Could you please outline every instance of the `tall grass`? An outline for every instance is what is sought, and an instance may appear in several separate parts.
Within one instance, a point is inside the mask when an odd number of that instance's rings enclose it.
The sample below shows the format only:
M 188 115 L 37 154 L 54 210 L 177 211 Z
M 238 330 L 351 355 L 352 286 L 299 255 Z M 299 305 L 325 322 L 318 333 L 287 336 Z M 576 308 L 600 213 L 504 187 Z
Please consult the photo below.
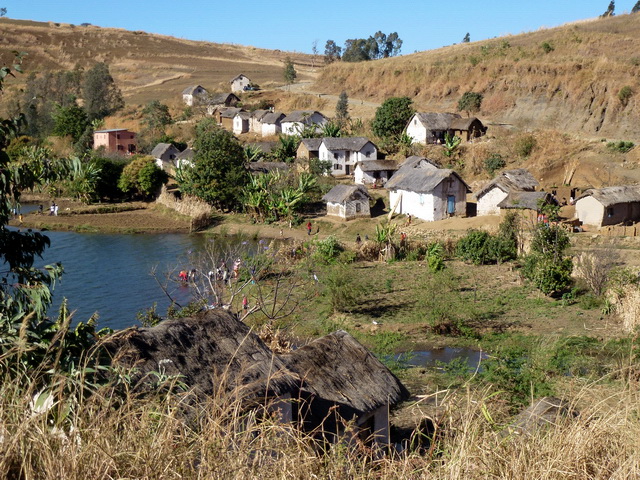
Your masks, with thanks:
M 504 407 L 490 391 L 461 390 L 447 394 L 438 406 L 440 411 L 434 443 L 421 450 L 408 450 L 403 454 L 381 455 L 358 443 L 340 443 L 321 448 L 293 425 L 281 424 L 260 410 L 246 411 L 234 395 L 220 395 L 196 404 L 188 392 L 153 394 L 139 397 L 124 389 L 117 392 L 111 387 L 100 388 L 89 397 L 78 396 L 64 407 L 74 389 L 69 380 L 59 379 L 58 385 L 68 387 L 64 390 L 58 389 L 51 408 L 35 408 L 32 401 L 35 392 L 7 380 L 0 387 L 0 474 L 1 478 L 50 479 L 154 478 L 278 479 L 345 478 L 364 479 L 395 478 L 418 479 L 444 478 L 457 479 L 496 478 L 528 479 L 607 478 L 638 478 L 640 458 L 637 454 L 640 425 L 636 414 L 640 409 L 640 394 L 635 383 L 621 385 L 603 381 L 585 385 L 576 380 L 568 387 L 581 414 L 576 419 L 559 421 L 544 428 L 520 434 L 509 431 Z M 422 399 L 410 406 L 419 418 Z

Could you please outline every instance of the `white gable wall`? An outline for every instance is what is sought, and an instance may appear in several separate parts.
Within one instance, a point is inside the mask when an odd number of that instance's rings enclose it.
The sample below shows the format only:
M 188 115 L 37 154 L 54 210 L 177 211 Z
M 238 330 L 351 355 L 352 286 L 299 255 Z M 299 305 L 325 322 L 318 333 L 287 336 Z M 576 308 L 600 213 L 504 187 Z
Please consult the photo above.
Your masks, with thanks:
M 282 131 L 280 124 L 270 124 L 262 123 L 262 135 L 263 137 L 276 135 Z
M 447 178 L 442 182 L 430 193 L 423 193 L 411 192 L 403 190 L 392 190 L 389 192 L 390 208 L 393 208 L 399 199 L 399 203 L 395 211 L 400 214 L 411 215 L 426 221 L 435 221 L 444 219 L 449 216 L 447 210 L 448 200 L 448 196 L 453 195 L 455 198 L 455 215 L 462 215 L 466 214 L 466 189 L 463 183 L 456 178 L 452 183 Z
M 605 206 L 592 196 L 588 196 L 575 201 L 575 207 L 576 215 L 581 222 L 586 225 L 598 226 L 602 225 L 605 213 Z
M 413 142 L 416 143 L 426 144 L 427 131 L 425 127 L 418 118 L 418 116 L 414 114 L 409 123 L 406 130 L 406 134 L 411 137 Z
M 490 215 L 497 215 L 501 212 L 498 204 L 507 197 L 508 194 L 498 187 L 494 187 L 477 199 L 477 216 Z
M 248 132 L 249 121 L 247 119 L 243 119 L 240 115 L 236 115 L 233 119 L 233 133 L 235 134 L 239 134 Z

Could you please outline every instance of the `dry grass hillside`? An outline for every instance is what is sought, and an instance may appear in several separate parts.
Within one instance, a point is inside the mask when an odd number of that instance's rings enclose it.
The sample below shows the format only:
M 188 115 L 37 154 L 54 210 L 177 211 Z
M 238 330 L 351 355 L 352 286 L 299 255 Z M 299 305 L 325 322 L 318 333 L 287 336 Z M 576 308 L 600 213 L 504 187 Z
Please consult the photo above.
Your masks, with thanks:
M 410 96 L 419 110 L 456 111 L 458 98 L 466 91 L 480 92 L 485 96 L 480 116 L 498 123 L 506 123 L 522 129 L 558 129 L 590 138 L 613 138 L 636 141 L 640 140 L 640 13 L 579 22 L 534 32 L 457 45 L 389 59 L 363 63 L 336 63 L 324 69 L 316 84 L 326 91 L 335 93 L 345 89 L 350 96 L 380 101 L 391 96 Z M 631 88 L 632 95 L 621 102 L 619 92 L 625 85 Z
M 76 64 L 87 66 L 97 61 L 104 61 L 110 65 L 111 72 L 122 90 L 128 104 L 143 104 L 152 99 L 168 101 L 178 96 L 185 87 L 200 84 L 211 91 L 228 91 L 230 79 L 243 72 L 253 81 L 264 87 L 283 84 L 283 61 L 288 55 L 294 61 L 300 79 L 310 78 L 312 71 L 312 56 L 277 50 L 268 50 L 238 45 L 191 41 L 172 37 L 148 34 L 144 32 L 91 26 L 75 26 L 70 24 L 44 23 L 0 18 L 0 64 L 12 61 L 12 50 L 27 52 L 24 67 L 27 73 L 49 70 L 72 69 Z

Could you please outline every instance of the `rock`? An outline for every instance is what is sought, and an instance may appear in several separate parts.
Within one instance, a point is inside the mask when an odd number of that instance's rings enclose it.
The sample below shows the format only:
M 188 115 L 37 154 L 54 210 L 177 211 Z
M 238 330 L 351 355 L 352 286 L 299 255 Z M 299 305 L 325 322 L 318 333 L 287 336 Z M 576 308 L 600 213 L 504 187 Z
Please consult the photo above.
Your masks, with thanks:
M 567 401 L 559 399 L 555 397 L 543 397 L 535 401 L 528 407 L 516 416 L 509 429 L 510 433 L 524 434 L 525 433 L 533 433 L 537 428 L 549 425 L 555 425 L 560 421 L 564 419 L 577 417 L 579 412 L 575 411 Z

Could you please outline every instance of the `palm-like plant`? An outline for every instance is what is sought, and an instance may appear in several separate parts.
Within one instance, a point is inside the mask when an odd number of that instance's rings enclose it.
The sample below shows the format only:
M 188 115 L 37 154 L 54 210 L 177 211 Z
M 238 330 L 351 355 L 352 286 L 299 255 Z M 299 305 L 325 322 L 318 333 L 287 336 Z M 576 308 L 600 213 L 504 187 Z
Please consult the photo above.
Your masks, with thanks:
M 79 157 L 71 157 L 68 164 L 69 168 L 68 187 L 72 195 L 80 200 L 84 203 L 90 203 L 96 196 L 96 188 L 101 172 L 99 167 L 92 161 L 83 162 Z
M 455 151 L 459 146 L 462 140 L 461 138 L 455 135 L 452 136 L 447 133 L 446 132 L 444 140 L 445 141 L 444 146 L 445 151 L 444 152 L 445 156 L 450 157 L 454 154 Z

